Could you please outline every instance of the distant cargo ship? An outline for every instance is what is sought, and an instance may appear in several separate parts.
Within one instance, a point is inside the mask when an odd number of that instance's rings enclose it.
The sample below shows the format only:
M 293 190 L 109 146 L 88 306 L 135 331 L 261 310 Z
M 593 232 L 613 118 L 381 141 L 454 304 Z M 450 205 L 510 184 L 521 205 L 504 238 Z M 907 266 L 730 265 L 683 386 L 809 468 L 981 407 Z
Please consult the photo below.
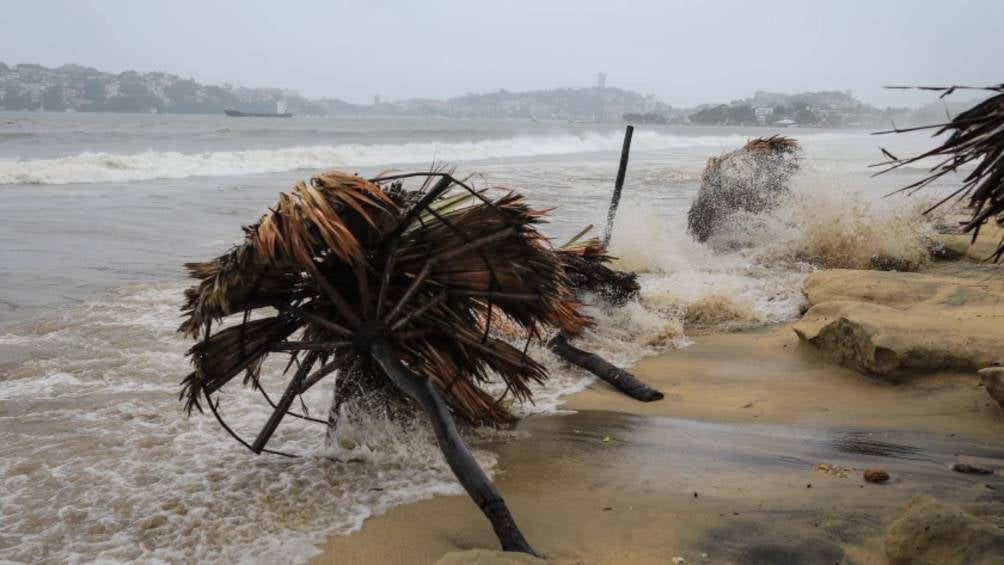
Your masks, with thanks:
M 288 112 L 284 101 L 280 101 L 276 103 L 276 113 L 263 113 L 245 112 L 229 109 L 223 110 L 228 117 L 265 117 L 288 118 L 292 118 L 292 113 Z

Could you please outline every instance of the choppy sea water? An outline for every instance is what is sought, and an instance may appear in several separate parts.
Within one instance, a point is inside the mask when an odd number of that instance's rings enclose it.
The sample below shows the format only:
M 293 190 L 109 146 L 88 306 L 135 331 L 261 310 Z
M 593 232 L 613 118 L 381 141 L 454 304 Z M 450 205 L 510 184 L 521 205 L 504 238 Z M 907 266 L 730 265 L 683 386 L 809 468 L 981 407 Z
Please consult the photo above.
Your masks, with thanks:
M 460 490 L 422 423 L 395 423 L 374 416 L 360 428 L 345 430 L 357 447 L 324 452 L 321 426 L 287 418 L 273 442 L 305 458 L 254 457 L 231 440 L 209 415 L 186 418 L 177 399 L 178 383 L 187 372 L 186 341 L 175 335 L 184 280 L 181 264 L 218 255 L 241 236 L 240 225 L 254 221 L 281 191 L 318 170 L 332 167 L 368 175 L 390 168 L 421 171 L 436 159 L 481 176 L 479 182 L 524 190 L 535 205 L 557 208 L 545 230 L 559 242 L 591 222 L 602 227 L 617 165 L 623 127 L 617 125 L 426 120 L 296 119 L 266 120 L 170 116 L 0 114 L 0 431 L 0 560 L 32 562 L 149 561 L 264 562 L 305 560 L 325 536 L 353 531 L 369 516 L 405 502 Z M 621 365 L 686 344 L 694 332 L 764 324 L 796 317 L 803 302 L 801 282 L 817 266 L 865 266 L 874 253 L 909 259 L 921 255 L 930 224 L 918 217 L 924 198 L 882 197 L 915 177 L 918 169 L 872 179 L 868 165 L 880 160 L 879 142 L 899 155 L 924 148 L 923 137 L 876 138 L 859 131 L 790 130 L 806 150 L 790 199 L 718 250 L 695 243 L 685 234 L 685 216 L 706 159 L 773 130 L 641 126 L 636 133 L 612 249 L 622 267 L 640 271 L 643 287 L 639 301 L 597 314 L 603 320 L 582 342 Z M 551 369 L 551 379 L 525 413 L 555 411 L 563 396 L 587 386 L 592 379 L 537 349 L 535 355 Z M 226 417 L 245 435 L 253 435 L 270 412 L 259 394 L 230 385 L 221 404 Z M 323 416 L 332 390 L 319 385 L 304 397 L 307 409 Z M 472 436 L 481 464 L 493 469 L 494 456 L 476 445 L 497 435 Z M 281 385 L 276 365 L 265 380 L 276 395 Z

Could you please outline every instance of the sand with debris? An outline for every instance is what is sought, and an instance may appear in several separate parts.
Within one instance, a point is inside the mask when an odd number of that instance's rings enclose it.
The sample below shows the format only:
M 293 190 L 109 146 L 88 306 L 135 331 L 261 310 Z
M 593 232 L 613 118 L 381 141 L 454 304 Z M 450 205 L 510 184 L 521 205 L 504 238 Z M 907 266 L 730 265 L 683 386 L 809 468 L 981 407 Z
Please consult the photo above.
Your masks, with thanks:
M 998 267 L 962 261 L 933 263 L 919 273 L 838 270 L 817 273 L 805 285 L 811 307 L 802 320 L 751 331 L 697 336 L 691 346 L 642 361 L 633 370 L 667 395 L 663 401 L 644 404 L 619 395 L 600 382 L 566 401 L 571 413 L 528 418 L 518 425 L 529 436 L 491 446 L 500 459 L 495 479 L 531 544 L 547 558 L 562 563 L 696 563 L 799 562 L 886 563 L 886 532 L 903 515 L 915 495 L 926 495 L 982 516 L 1004 516 L 1004 411 L 983 389 L 975 369 L 997 360 L 1004 305 L 1004 272 Z M 366 521 L 359 532 L 329 540 L 313 563 L 532 563 L 531 557 L 501 554 L 490 526 L 467 496 L 450 496 L 399 507 Z M 841 319 L 872 332 L 855 344 L 845 339 L 817 339 L 827 326 Z M 957 460 L 996 468 L 994 475 L 965 475 L 948 469 Z M 870 362 L 864 352 L 867 344 L 892 351 L 897 362 Z M 892 478 L 884 484 L 866 483 L 861 475 L 866 468 L 885 470 Z

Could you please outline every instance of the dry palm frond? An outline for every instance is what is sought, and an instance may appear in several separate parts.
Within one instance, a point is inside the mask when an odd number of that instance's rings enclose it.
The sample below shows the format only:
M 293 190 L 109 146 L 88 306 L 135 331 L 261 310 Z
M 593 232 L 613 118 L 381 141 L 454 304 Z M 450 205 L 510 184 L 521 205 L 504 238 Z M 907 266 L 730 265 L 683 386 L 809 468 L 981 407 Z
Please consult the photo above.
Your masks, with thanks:
M 610 304 L 620 305 L 637 296 L 640 289 L 636 273 L 615 270 L 606 265 L 615 258 L 607 254 L 605 246 L 598 238 L 580 240 L 581 234 L 557 250 L 572 289 L 577 292 L 592 292 Z
M 801 152 L 797 140 L 779 135 L 750 139 L 743 147 L 709 159 L 702 177 L 700 190 L 688 213 L 688 231 L 699 241 L 706 241 L 724 225 L 735 212 L 760 213 L 772 209 L 788 191 L 787 182 L 798 171 Z
M 978 89 L 996 93 L 946 123 L 880 132 L 881 134 L 934 129 L 933 138 L 949 133 L 946 140 L 933 149 L 910 158 L 900 159 L 883 149 L 887 161 L 878 165 L 885 167 L 878 175 L 927 158 L 944 158 L 931 168 L 928 176 L 901 189 L 911 193 L 921 189 L 966 165 L 975 164 L 974 168 L 964 177 L 962 186 L 931 208 L 928 212 L 955 197 L 968 200 L 973 211 L 970 221 L 962 227 L 964 232 L 972 232 L 973 242 L 978 237 L 981 227 L 994 216 L 998 224 L 1004 226 L 1004 84 Z M 943 98 L 964 87 L 918 87 L 919 89 L 940 91 Z M 1004 253 L 1004 238 L 991 257 L 996 262 Z
M 574 332 L 589 320 L 579 313 L 559 260 L 536 229 L 544 214 L 529 207 L 521 195 L 506 191 L 491 198 L 446 174 L 428 173 L 367 180 L 339 172 L 325 172 L 281 195 L 277 204 L 255 225 L 245 228 L 245 241 L 215 260 L 186 266 L 199 283 L 186 292 L 185 320 L 179 329 L 199 341 L 190 351 L 195 371 L 185 379 L 182 393 L 191 409 L 243 371 L 254 385 L 263 360 L 274 351 L 296 354 L 298 367 L 286 393 L 295 395 L 317 380 L 310 376 L 358 362 L 365 368 L 369 343 L 378 336 L 391 344 L 398 358 L 414 373 L 435 382 L 453 412 L 471 422 L 496 423 L 509 419 L 508 410 L 480 387 L 496 373 L 518 401 L 531 398 L 529 383 L 546 379 L 545 368 L 519 350 L 490 334 L 492 319 L 506 318 L 529 335 L 542 335 L 548 327 Z M 420 191 L 404 191 L 400 181 L 413 175 L 427 178 Z M 243 316 L 223 330 L 213 328 L 235 313 Z
M 767 137 L 761 137 L 752 139 L 747 142 L 741 150 L 756 154 L 762 154 L 795 153 L 800 149 L 798 143 L 795 139 L 777 134 Z

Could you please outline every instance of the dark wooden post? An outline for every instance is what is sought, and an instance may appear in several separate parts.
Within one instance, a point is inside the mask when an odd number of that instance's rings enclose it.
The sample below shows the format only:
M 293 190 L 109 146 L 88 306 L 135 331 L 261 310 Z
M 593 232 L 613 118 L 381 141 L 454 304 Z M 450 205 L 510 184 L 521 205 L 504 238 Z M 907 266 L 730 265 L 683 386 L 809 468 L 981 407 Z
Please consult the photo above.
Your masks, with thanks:
M 604 235 L 604 246 L 608 247 L 612 235 L 613 223 L 619 203 L 625 178 L 630 149 L 634 127 L 629 124 L 626 128 L 615 186 L 611 202 L 607 216 L 607 223 Z

